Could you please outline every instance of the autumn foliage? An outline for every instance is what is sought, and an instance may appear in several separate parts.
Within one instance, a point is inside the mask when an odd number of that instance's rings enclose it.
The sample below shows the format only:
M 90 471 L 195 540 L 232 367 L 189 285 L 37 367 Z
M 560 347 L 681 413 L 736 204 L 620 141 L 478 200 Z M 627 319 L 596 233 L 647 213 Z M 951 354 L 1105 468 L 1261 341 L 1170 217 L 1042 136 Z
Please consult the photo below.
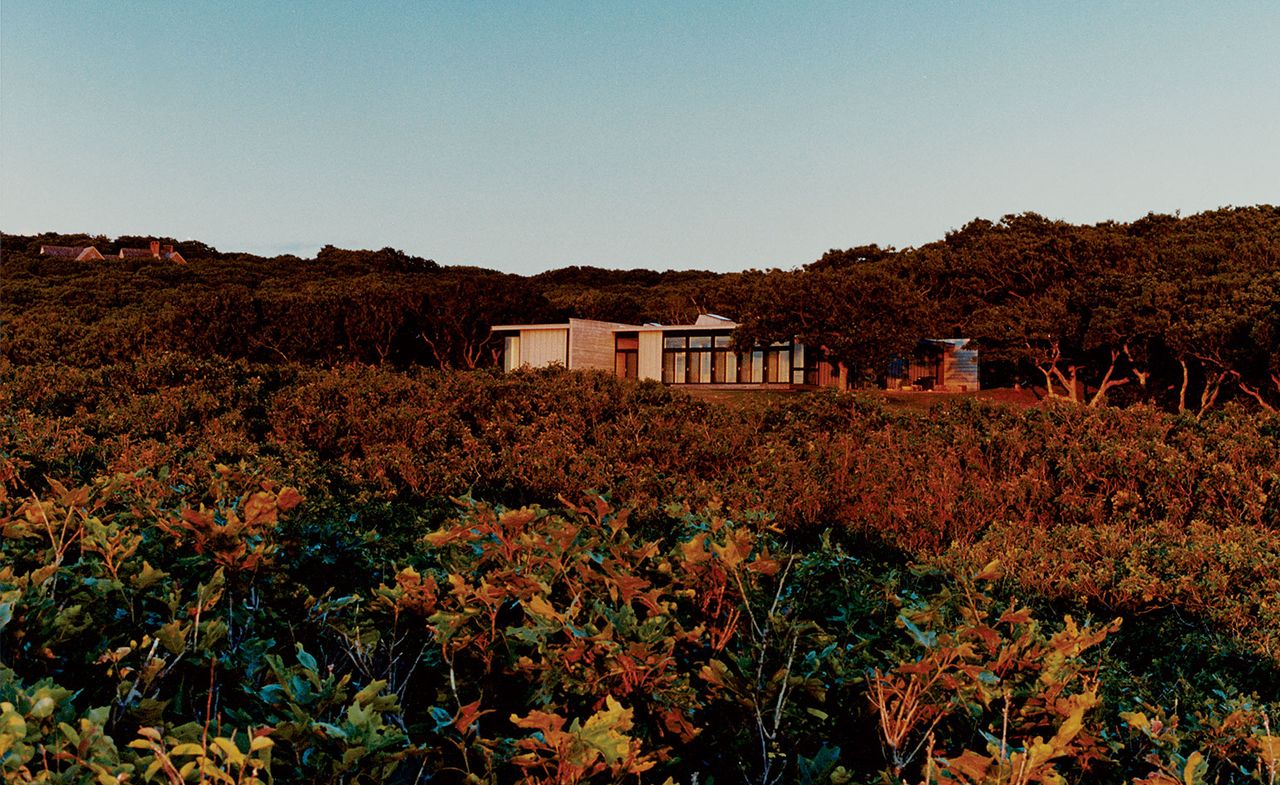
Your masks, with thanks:
M 474 322 L 440 322 L 436 306 L 464 290 L 433 264 L 394 252 L 321 252 L 328 272 L 307 284 L 304 260 L 277 259 L 278 281 L 254 261 L 191 247 L 189 268 L 88 271 L 24 256 L 5 290 L 4 357 L 0 359 L 0 770 L 7 782 L 630 783 L 1268 783 L 1280 777 L 1280 419 L 1241 386 L 1264 379 L 1253 354 L 1217 356 L 1230 366 L 1213 406 L 1176 405 L 1181 376 L 1174 344 L 1150 339 L 1151 378 L 1109 396 L 1118 406 L 1082 406 L 1064 393 L 1024 408 L 971 400 L 900 409 L 875 396 L 827 392 L 710 402 L 659 385 L 554 369 L 505 374 L 447 367 L 486 364 Z M 833 253 L 810 270 L 829 277 L 871 264 L 886 292 L 911 293 L 885 269 L 908 254 L 941 286 L 994 246 L 991 267 L 1058 251 L 1054 276 L 1103 247 L 1126 259 L 1143 231 L 1168 239 L 1209 219 L 1166 225 L 1154 219 L 1080 235 L 1030 220 L 966 228 L 937 248 Z M 503 303 L 562 309 L 630 309 L 635 318 L 707 303 L 706 276 L 574 270 L 547 274 Z M 1085 338 L 1059 343 L 1096 394 L 1108 348 Z M 1051 344 L 1018 335 L 997 346 L 1011 375 Z M 1239 250 L 1243 265 L 1268 254 L 1264 211 L 1216 218 L 1264 224 Z M 1213 360 L 1188 355 L 1190 398 L 1203 395 Z M 968 302 L 954 289 L 959 318 L 974 319 L 1010 302 Z M 849 349 L 876 353 L 897 339 L 888 329 Z M 511 283 L 485 271 L 455 271 L 476 287 Z M 1134 341 L 1117 374 L 1148 368 Z M 1047 304 L 1048 271 L 1021 293 Z M 1218 246 L 1208 240 L 1191 255 L 1207 264 Z M 217 285 L 216 271 L 256 277 Z M 1036 265 L 1005 268 L 1012 281 Z

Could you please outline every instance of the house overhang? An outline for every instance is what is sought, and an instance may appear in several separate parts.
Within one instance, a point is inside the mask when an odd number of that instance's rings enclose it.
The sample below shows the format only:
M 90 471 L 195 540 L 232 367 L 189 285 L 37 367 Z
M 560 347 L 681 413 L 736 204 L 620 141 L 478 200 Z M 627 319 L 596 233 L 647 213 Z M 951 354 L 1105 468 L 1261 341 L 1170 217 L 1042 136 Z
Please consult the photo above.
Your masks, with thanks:
M 564 330 L 570 327 L 569 322 L 563 323 L 521 324 L 492 325 L 491 331 L 495 333 L 500 332 L 514 332 L 540 330 Z

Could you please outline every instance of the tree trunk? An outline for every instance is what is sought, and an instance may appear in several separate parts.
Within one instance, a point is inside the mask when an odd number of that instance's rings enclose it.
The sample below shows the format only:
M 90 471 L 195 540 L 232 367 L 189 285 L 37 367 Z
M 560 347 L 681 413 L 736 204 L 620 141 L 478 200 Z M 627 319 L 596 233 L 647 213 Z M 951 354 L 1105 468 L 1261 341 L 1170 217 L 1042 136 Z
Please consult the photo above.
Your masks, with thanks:
M 1272 413 L 1277 413 L 1276 407 L 1272 405 L 1262 396 L 1261 391 L 1253 387 L 1244 381 L 1238 371 L 1231 371 L 1237 380 L 1237 384 L 1241 390 L 1256 400 L 1261 407 L 1265 410 Z
M 1084 403 L 1085 396 L 1082 383 L 1079 378 L 1079 373 L 1080 367 L 1074 365 L 1067 367 L 1070 373 L 1069 377 L 1060 370 L 1055 363 L 1052 367 L 1052 370 L 1066 390 L 1070 400 L 1076 403 Z
M 441 351 L 436 342 L 424 333 L 420 333 L 420 337 L 428 347 L 437 364 L 437 368 L 444 369 L 451 367 L 451 364 L 448 360 L 447 356 Z
M 1144 398 L 1149 398 L 1150 390 L 1149 392 L 1148 384 L 1151 374 L 1150 370 L 1143 370 L 1134 359 L 1130 350 L 1127 341 L 1123 346 L 1123 351 L 1130 365 L 1131 372 L 1137 380 L 1143 391 Z
M 1047 393 L 1046 397 L 1052 398 L 1057 397 L 1054 388 L 1053 378 L 1050 371 L 1043 366 L 1037 365 L 1037 369 L 1045 376 Z
M 1120 355 L 1120 351 L 1113 349 L 1111 352 L 1111 362 L 1100 384 L 1098 389 L 1089 403 L 1090 407 L 1099 407 L 1105 400 L 1106 393 L 1109 389 L 1127 384 L 1130 380 L 1126 379 L 1113 380 L 1113 376 L 1117 361 Z
M 1185 360 L 1179 359 L 1182 370 L 1182 383 L 1180 389 L 1178 411 L 1180 413 L 1185 413 L 1186 409 L 1186 402 L 1189 383 L 1189 369 Z
M 1212 406 L 1216 401 L 1221 389 L 1222 382 L 1227 375 L 1227 371 L 1221 371 L 1212 374 L 1206 373 L 1206 386 L 1201 396 L 1201 403 L 1200 408 L 1197 414 L 1197 419 L 1200 419 Z

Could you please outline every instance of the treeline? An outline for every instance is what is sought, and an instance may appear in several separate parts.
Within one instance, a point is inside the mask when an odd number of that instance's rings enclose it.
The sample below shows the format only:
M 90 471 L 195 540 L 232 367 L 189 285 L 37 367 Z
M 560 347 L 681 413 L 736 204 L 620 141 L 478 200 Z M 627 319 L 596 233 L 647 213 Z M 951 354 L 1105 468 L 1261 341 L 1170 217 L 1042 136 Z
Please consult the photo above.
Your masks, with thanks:
M 175 244 L 190 263 L 184 267 L 153 259 L 110 260 L 91 264 L 37 255 L 40 244 L 83 242 L 78 236 L 5 237 L 4 242 L 3 351 L 10 361 L 22 364 L 61 358 L 81 366 L 99 365 L 169 351 L 262 361 L 334 364 L 345 362 L 388 363 L 401 367 L 470 368 L 495 365 L 500 345 L 490 335 L 491 324 L 562 320 L 572 316 L 681 319 L 696 316 L 697 308 L 682 292 L 694 282 L 716 278 L 710 273 L 619 273 L 571 268 L 531 279 L 473 267 L 447 267 L 388 248 L 380 251 L 348 251 L 327 246 L 313 259 L 220 254 L 198 243 Z M 615 281 L 609 292 L 593 288 L 602 275 Z
M 1213 211 L 1184 218 L 1155 214 L 1129 224 L 1072 225 L 1029 214 L 1007 216 L 997 223 L 978 219 L 934 244 L 901 250 L 870 246 L 834 251 L 799 269 L 736 273 L 616 271 L 577 266 L 526 277 L 467 267 L 447 267 L 391 249 L 352 252 L 326 246 L 314 259 L 223 254 L 201 243 L 173 243 L 192 264 L 183 269 L 145 259 L 88 264 L 38 257 L 39 244 L 93 242 L 88 236 L 3 236 L 3 350 L 12 362 L 24 364 L 66 357 L 81 365 L 105 364 L 166 350 L 260 361 L 334 364 L 352 362 L 468 368 L 495 364 L 499 348 L 488 332 L 491 324 L 589 318 L 631 322 L 687 323 L 701 312 L 721 312 L 742 322 L 741 342 L 796 336 L 854 368 L 858 377 L 871 380 L 925 337 L 969 337 L 981 351 L 985 386 L 1022 385 L 1082 403 L 1150 401 L 1170 410 L 1201 412 L 1234 398 L 1271 411 L 1280 405 L 1280 207 L 1260 206 Z M 139 245 L 150 239 L 128 237 L 102 246 Z
M 1184 218 L 1155 214 L 1134 222 L 1076 226 L 1030 214 L 1007 216 L 997 223 L 977 219 L 939 242 L 897 252 L 872 246 L 832 252 L 800 272 L 743 273 L 738 316 L 753 337 L 773 337 L 793 333 L 849 362 L 876 369 L 924 336 L 973 338 L 982 353 L 984 382 L 996 385 L 1020 383 L 1081 403 L 1100 404 L 1108 400 L 1157 402 L 1169 409 L 1203 411 L 1228 396 L 1240 397 L 1273 411 L 1280 403 L 1280 207 L 1263 206 L 1215 211 Z

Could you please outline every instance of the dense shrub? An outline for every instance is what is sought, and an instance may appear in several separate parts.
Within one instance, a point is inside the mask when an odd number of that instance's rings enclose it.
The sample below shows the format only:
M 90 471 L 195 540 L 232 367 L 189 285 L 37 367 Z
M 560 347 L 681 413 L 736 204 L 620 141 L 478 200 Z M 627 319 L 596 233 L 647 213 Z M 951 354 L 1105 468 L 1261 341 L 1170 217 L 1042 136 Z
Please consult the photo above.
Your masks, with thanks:
M 226 781 L 606 781 L 995 782 L 1270 782 L 1276 769 L 1280 626 L 1280 420 L 1232 406 L 1197 419 L 1153 410 L 953 403 L 918 412 L 891 411 L 875 398 L 828 394 L 711 403 L 653 384 L 554 370 L 507 375 L 252 363 L 175 353 L 90 368 L 0 363 L 0 761 L 7 775 L 66 782 L 211 778 Z

